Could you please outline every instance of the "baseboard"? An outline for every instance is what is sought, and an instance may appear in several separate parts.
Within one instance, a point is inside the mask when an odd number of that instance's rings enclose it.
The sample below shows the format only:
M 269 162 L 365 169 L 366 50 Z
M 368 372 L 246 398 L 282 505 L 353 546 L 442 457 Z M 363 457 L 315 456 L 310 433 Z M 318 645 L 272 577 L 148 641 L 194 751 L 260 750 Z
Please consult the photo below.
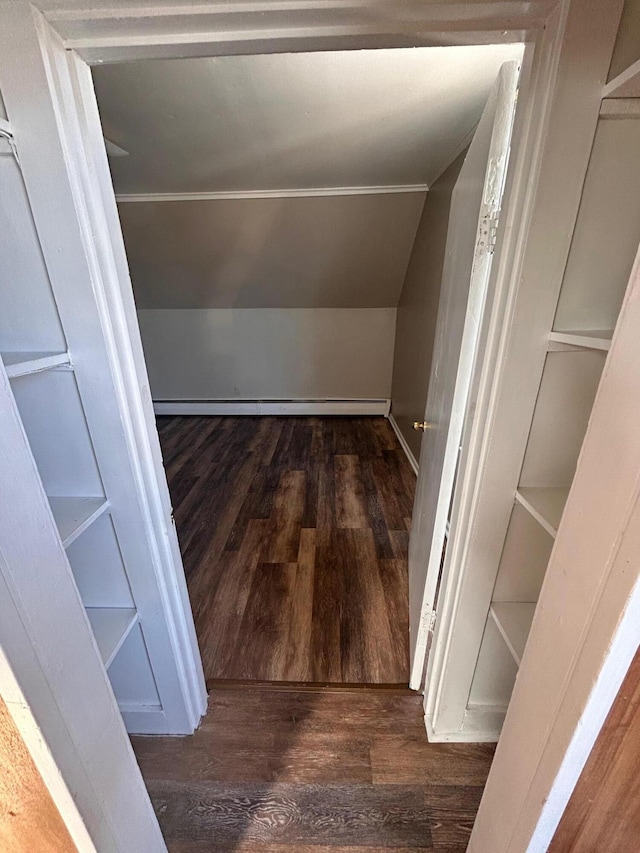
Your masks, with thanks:
M 388 417 L 390 406 L 390 399 L 317 399 L 315 400 L 202 400 L 160 400 L 154 401 L 154 410 L 157 415 L 220 415 L 237 416 L 241 415 L 262 416 L 266 415 L 301 416 L 317 415 L 322 416 L 347 415 L 356 416 L 367 415 Z
M 425 715 L 424 720 L 428 739 L 430 743 L 445 742 L 477 743 L 496 743 L 499 739 L 506 712 L 506 708 L 495 706 L 471 706 L 466 710 L 461 730 L 453 731 L 435 730 L 429 716 Z
M 418 476 L 418 463 L 414 455 L 406 441 L 395 419 L 392 414 L 388 414 L 388 419 L 414 472 Z
M 170 732 L 165 713 L 161 706 L 141 706 L 124 704 L 120 704 L 120 710 L 127 732 L 132 735 L 164 735 L 175 734 Z

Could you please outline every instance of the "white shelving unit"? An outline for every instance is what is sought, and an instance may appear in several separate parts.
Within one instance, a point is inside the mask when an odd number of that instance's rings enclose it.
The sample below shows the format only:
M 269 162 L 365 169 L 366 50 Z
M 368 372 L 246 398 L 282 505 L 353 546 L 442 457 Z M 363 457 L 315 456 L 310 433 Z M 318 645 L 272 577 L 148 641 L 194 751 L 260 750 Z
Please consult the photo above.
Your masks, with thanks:
M 51 509 L 59 531 L 62 543 L 65 549 L 70 545 L 103 513 L 108 509 L 109 505 L 107 500 L 103 497 L 66 497 L 48 496 Z
M 73 283 L 64 277 L 52 277 L 21 170 L 10 144 L 0 151 L 0 233 L 8 235 L 0 254 L 0 285 L 2 292 L 0 318 L 0 372 L 5 371 L 19 416 L 72 573 L 101 656 L 128 729 L 139 733 L 187 733 L 193 730 L 170 628 L 164 615 L 153 552 L 147 534 L 128 447 L 125 442 L 104 343 L 99 324 L 99 316 L 90 282 Z M 0 129 L 10 133 L 9 122 L 0 118 Z M 75 364 L 74 351 L 82 356 Z
M 516 499 L 551 536 L 555 539 L 570 488 L 560 487 L 526 487 L 522 486 L 516 492 Z
M 87 608 L 87 613 L 104 665 L 108 669 L 138 619 L 137 611 L 133 608 Z
M 512 602 L 494 602 L 491 606 L 490 613 L 498 629 L 517 665 L 520 665 L 535 612 L 536 605 L 532 603 Z
M 640 59 L 619 70 L 603 91 L 603 101 L 553 326 L 548 335 L 547 354 L 513 506 L 470 694 L 469 708 L 476 702 L 486 707 L 506 709 L 526 645 L 549 558 L 562 518 L 595 398 L 640 237 Z M 629 44 L 619 52 L 628 54 Z
M 10 379 L 55 368 L 65 367 L 71 369 L 70 356 L 68 352 L 12 352 L 0 354 L 7 374 Z
M 549 335 L 549 341 L 576 347 L 594 349 L 608 351 L 610 347 L 613 330 L 583 330 L 581 331 L 551 331 Z

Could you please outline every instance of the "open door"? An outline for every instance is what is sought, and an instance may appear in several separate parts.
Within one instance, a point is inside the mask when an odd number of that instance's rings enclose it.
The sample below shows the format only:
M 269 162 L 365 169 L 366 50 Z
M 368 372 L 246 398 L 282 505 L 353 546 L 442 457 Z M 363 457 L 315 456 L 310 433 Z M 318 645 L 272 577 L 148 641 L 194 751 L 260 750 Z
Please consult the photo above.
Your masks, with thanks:
M 501 68 L 480 120 L 452 194 L 444 265 L 433 355 L 423 429 L 417 486 L 409 548 L 409 585 L 411 664 L 410 687 L 419 690 L 423 679 L 429 634 L 435 618 L 435 601 L 442 564 L 448 514 L 451 506 L 463 428 L 474 373 L 476 355 L 488 289 L 492 258 L 509 156 L 519 72 L 519 63 L 509 62 Z

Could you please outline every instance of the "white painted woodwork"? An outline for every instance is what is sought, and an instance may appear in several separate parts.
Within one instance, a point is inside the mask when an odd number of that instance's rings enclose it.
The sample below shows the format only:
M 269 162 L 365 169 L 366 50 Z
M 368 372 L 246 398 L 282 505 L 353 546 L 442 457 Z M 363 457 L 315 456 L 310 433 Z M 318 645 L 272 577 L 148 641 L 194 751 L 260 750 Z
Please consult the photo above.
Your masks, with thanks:
M 640 641 L 640 590 L 637 554 L 640 547 L 640 447 L 637 438 L 640 373 L 637 368 L 637 345 L 640 327 L 640 252 L 636 259 L 561 524 L 481 806 L 469 846 L 470 853 L 522 850 L 541 853 L 547 849 L 559 820 Z M 506 813 L 512 818 L 497 825 L 492 816 Z M 545 803 L 542 813 L 532 814 L 533 803 Z
M 640 122 L 637 118 L 612 121 L 600 119 L 598 123 L 567 263 L 553 327 L 554 331 L 614 328 L 631 269 L 634 253 L 640 238 Z
M 12 389 L 46 492 L 50 496 L 88 497 L 104 494 L 103 483 L 85 414 L 86 410 L 81 398 L 74 373 L 67 371 L 47 371 L 19 377 L 11 381 Z
M 418 462 L 407 442 L 393 415 L 394 414 L 389 414 L 389 422 L 393 429 L 412 469 L 417 477 L 419 468 Z
M 516 499 L 538 522 L 552 537 L 556 536 L 569 491 L 569 487 L 528 487 L 520 486 L 516 492 Z
M 14 717 L 23 721 L 22 734 L 80 851 L 109 850 L 127 853 L 132 849 L 163 851 L 165 846 L 88 621 L 25 434 L 5 370 L 0 363 L 0 432 L 4 452 L 0 453 L 0 476 L 3 492 L 0 511 L 0 691 Z
M 130 156 L 110 162 L 116 193 L 185 193 L 287 189 L 429 185 L 450 161 L 478 121 L 501 63 L 521 58 L 520 45 L 480 45 L 471 47 L 410 48 L 369 51 L 330 51 L 232 56 L 175 61 L 163 60 L 95 66 L 93 76 L 105 135 L 128 151 Z
M 640 96 L 633 98 L 604 98 L 601 105 L 600 114 L 601 118 L 615 120 L 619 119 L 640 118 Z
M 154 411 L 160 415 L 183 415 L 236 416 L 240 415 L 259 416 L 281 415 L 286 416 L 334 416 L 339 415 L 362 416 L 387 416 L 390 408 L 390 398 L 381 399 L 331 400 L 247 400 L 227 401 L 223 400 L 207 401 L 162 401 L 154 402 Z
M 432 426 L 423 435 L 409 549 L 409 591 L 411 662 L 410 686 L 417 690 L 422 684 L 431 615 L 434 609 L 446 527 L 452 498 L 462 432 L 473 376 L 474 363 L 482 326 L 493 253 L 493 237 L 497 230 L 508 161 L 515 108 L 519 68 L 517 63 L 507 63 L 501 68 L 475 133 L 453 191 L 431 372 L 424 419 Z
M 243 190 L 185 193 L 124 193 L 116 192 L 116 202 L 121 203 L 148 203 L 187 201 L 218 201 L 311 198 L 334 197 L 355 195 L 424 194 L 430 189 L 426 184 L 401 184 L 395 185 L 347 186 L 326 187 L 283 188 L 264 190 Z
M 546 359 L 520 477 L 519 488 L 523 486 L 555 486 L 570 487 L 607 354 L 598 350 L 579 350 L 566 352 L 550 352 Z
M 514 505 L 506 536 L 495 585 L 492 595 L 492 602 L 520 602 L 537 603 L 553 545 L 553 538 L 527 508 L 517 501 Z
M 518 671 L 518 666 L 493 618 L 488 615 L 482 643 L 478 654 L 476 668 L 468 702 L 469 709 L 472 713 L 479 708 L 494 708 L 499 725 L 493 729 L 485 729 L 485 736 L 497 738 L 505 715 Z
M 154 684 L 153 702 L 128 703 L 126 724 L 131 732 L 191 733 L 204 708 L 204 688 L 189 696 L 187 680 L 198 681 L 198 657 L 180 659 L 174 616 L 167 606 L 167 581 L 178 596 L 181 562 L 173 558 L 165 578 L 158 573 L 159 544 L 148 535 L 148 502 L 151 495 L 140 482 L 141 459 L 132 439 L 131 419 L 136 409 L 123 400 L 122 365 L 110 361 L 115 323 L 122 322 L 122 315 L 106 311 L 106 291 L 96 258 L 97 249 L 79 191 L 84 173 L 65 161 L 79 132 L 77 119 L 71 119 L 78 91 L 70 85 L 68 56 L 45 25 L 27 9 L 16 7 L 15 15 L 3 18 L 0 77 L 5 103 L 17 129 L 15 139 L 22 175 L 16 172 L 16 160 L 0 165 L 4 204 L 10 226 L 2 233 L 8 247 L 3 299 L 11 325 L 0 327 L 0 346 L 10 353 L 13 395 L 63 546 L 70 549 L 81 589 L 88 595 L 89 622 L 105 666 L 114 665 L 124 643 L 129 667 L 118 667 L 118 689 L 125 696 L 127 678 Z M 134 623 L 140 633 L 140 643 L 126 644 Z M 34 110 L 29 106 L 36 95 L 47 108 Z M 99 549 L 107 537 L 110 547 L 103 560 Z M 47 369 L 72 362 L 73 370 Z M 185 625 L 192 615 L 183 611 L 178 617 Z M 55 217 L 51 216 L 51 197 L 57 198 Z M 167 500 L 165 529 L 171 527 Z
M 526 92 L 518 139 L 520 146 L 513 182 L 513 208 L 508 211 L 498 281 L 514 266 L 516 286 L 503 290 L 511 299 L 518 294 L 517 306 L 495 312 L 505 333 L 490 336 L 491 349 L 499 349 L 501 355 L 495 383 L 486 383 L 496 397 L 485 420 L 484 392 L 478 397 L 483 423 L 508 425 L 508 441 L 499 429 L 491 432 L 493 446 L 498 446 L 502 469 L 509 469 L 514 455 L 522 458 L 531 411 L 525 400 L 537 391 L 551 322 L 549 303 L 555 305 L 554 287 L 566 259 L 564 248 L 572 229 L 565 226 L 574 217 L 585 150 L 590 144 L 594 86 L 604 78 L 610 52 L 609 34 L 621 5 L 613 0 L 574 0 L 567 20 L 568 4 L 527 3 L 485 4 L 429 4 L 400 0 L 339 5 L 304 3 L 293 11 L 287 3 L 286 29 L 282 28 L 282 3 L 256 3 L 240 12 L 233 6 L 234 26 L 229 28 L 228 10 L 216 4 L 206 8 L 178 7 L 175 15 L 162 14 L 163 0 L 140 0 L 134 10 L 128 0 L 115 0 L 109 8 L 87 7 L 86 0 L 39 0 L 71 48 L 71 32 L 86 57 L 95 60 L 240 52 L 332 47 L 373 47 L 391 43 L 430 43 L 448 41 L 530 40 L 536 45 L 530 87 Z M 596 593 L 584 602 L 584 572 L 570 576 L 564 565 L 550 571 L 544 592 L 551 607 L 539 608 L 532 631 L 544 635 L 545 648 L 530 641 L 523 660 L 523 671 L 529 666 L 528 678 L 519 678 L 515 697 L 474 830 L 470 851 L 498 853 L 525 849 L 532 838 L 531 853 L 544 850 L 554 828 L 554 815 L 562 811 L 601 721 L 614 697 L 628 663 L 639 618 L 625 620 L 624 644 L 617 640 L 606 657 L 633 580 L 628 571 L 639 542 L 628 536 L 607 575 L 597 552 L 610 554 L 610 543 L 618 539 L 625 507 L 638 505 L 630 486 L 637 484 L 637 436 L 610 447 L 612 436 L 638 422 L 633 407 L 638 395 L 630 394 L 621 407 L 616 384 L 631 388 L 638 377 L 635 359 L 625 361 L 624 354 L 633 352 L 640 318 L 634 317 L 635 302 L 614 339 L 609 365 L 629 374 L 611 377 L 612 395 L 601 409 L 610 419 L 601 425 L 594 414 L 590 431 L 595 434 L 591 474 L 604 480 L 596 484 L 588 477 L 574 488 L 575 516 L 581 528 L 570 531 L 568 520 L 560 532 L 556 554 L 566 530 L 566 558 L 590 567 Z M 118 770 L 118 789 L 132 814 L 110 813 L 115 820 L 91 824 L 116 833 L 115 850 L 163 849 L 161 839 L 144 837 L 136 833 L 151 811 L 147 800 L 142 809 L 131 791 L 122 787 L 133 778 L 115 750 L 106 763 L 83 764 L 84 779 L 71 759 L 78 742 L 74 726 L 57 728 L 71 735 L 64 750 L 50 732 L 61 702 L 66 716 L 87 711 L 65 701 L 70 682 L 66 671 L 64 685 L 54 679 L 43 707 L 47 739 L 55 745 L 55 757 L 85 816 L 88 797 L 96 790 L 97 816 L 114 808 L 113 785 L 105 784 L 104 771 Z M 137 416 L 152 409 L 147 395 L 142 403 L 127 384 L 134 375 L 145 393 L 144 369 L 130 297 L 126 297 L 126 269 L 98 124 L 94 114 L 87 76 L 77 64 L 75 70 L 83 109 L 89 108 L 89 146 L 82 151 L 72 145 L 65 161 L 71 175 L 78 177 L 78 156 L 87 155 L 97 169 L 90 183 L 102 202 L 91 208 L 93 233 L 111 245 L 114 255 L 108 263 L 101 254 L 100 269 L 116 268 L 122 290 L 127 319 L 121 324 L 113 312 L 117 342 L 112 351 L 122 353 L 124 328 L 130 333 L 129 364 L 123 371 L 125 390 L 119 399 L 132 399 L 131 411 Z M 31 677 L 27 658 L 35 656 L 34 638 L 23 629 L 30 619 L 6 619 L 11 596 L 0 595 L 3 614 L 0 624 L 3 644 L 19 663 L 22 677 Z M 509 487 L 498 489 L 497 511 L 487 525 L 478 512 L 473 522 L 487 537 L 480 552 L 490 561 L 508 522 L 519 464 Z M 467 707 L 456 739 L 479 738 L 496 730 L 501 710 L 486 704 Z M 159 454 L 148 433 L 149 418 L 142 417 L 133 433 L 135 446 L 148 449 L 140 454 L 147 485 Z M 17 530 L 21 519 L 19 508 L 0 505 L 0 530 Z M 67 345 L 42 341 L 5 349 L 64 351 Z M 602 467 L 601 450 L 621 454 L 620 478 L 610 466 Z M 159 507 L 168 505 L 160 488 L 148 530 L 161 529 Z M 42 590 L 25 589 L 19 603 L 29 616 L 34 592 L 51 593 L 45 583 Z M 500 418 L 503 398 L 518 402 L 517 418 Z M 143 640 L 136 624 L 110 668 L 111 675 L 134 637 Z M 100 691 L 90 689 L 92 725 L 101 709 Z M 616 497 L 603 518 L 601 496 L 610 485 Z M 482 584 L 472 590 L 481 611 L 484 594 Z M 83 691 L 87 688 L 91 670 L 73 669 L 83 677 Z M 57 97 L 46 92 L 42 104 L 46 110 L 51 99 L 60 107 Z M 584 506 L 591 512 L 593 524 L 584 528 Z M 464 624 L 477 649 L 472 619 Z M 529 339 L 520 320 L 528 308 Z M 589 698 L 594 679 L 601 670 L 604 675 Z M 526 371 L 522 371 L 523 356 L 534 356 Z M 473 439 L 465 437 L 465 447 L 473 457 Z M 481 487 L 487 471 L 473 471 Z M 16 8 L 0 0 L 0 12 Z M 109 738 L 103 729 L 99 743 L 104 746 Z M 77 106 L 73 98 L 63 97 L 63 104 Z M 552 679 L 547 672 L 549 661 L 555 662 Z M 99 839 L 101 849 L 111 849 L 104 838 Z M 50 649 L 46 644 L 38 649 L 40 657 Z M 5 526 L 7 509 L 16 510 Z M 518 355 L 514 369 L 507 356 Z M 571 619 L 564 619 L 566 608 L 572 607 Z M 498 634 L 503 654 L 510 653 Z M 96 160 L 99 140 L 103 159 Z M 487 366 L 495 370 L 495 361 L 487 358 Z M 113 300 L 113 288 L 107 288 L 108 300 Z M 465 506 L 467 488 L 458 503 Z M 51 192 L 48 200 L 65 198 Z M 465 683 L 464 673 L 457 672 L 458 681 Z M 437 736 L 448 738 L 446 726 Z M 559 88 L 553 90 L 557 68 Z M 51 571 L 51 563 L 43 562 L 43 569 Z M 609 325 L 596 322 L 586 328 Z M 3 422 L 2 437 L 9 436 Z M 10 410 L 0 405 L 0 415 Z M 245 25 L 239 34 L 238 19 Z M 570 498 L 567 519 L 572 515 Z M 576 555 L 576 542 L 583 550 Z
M 497 8 L 485 3 L 449 2 L 445 6 L 414 0 L 350 0 L 338 5 L 319 2 L 304 2 L 293 6 L 285 0 L 260 0 L 240 9 L 226 4 L 177 6 L 164 0 L 144 0 L 138 3 L 122 0 L 102 10 L 83 0 L 40 0 L 39 4 L 66 45 L 92 64 L 144 58 L 171 58 L 332 50 L 359 50 L 375 48 L 490 44 L 520 42 L 535 34 L 553 6 L 552 0 L 509 0 Z
M 111 517 L 107 512 L 93 521 L 74 542 L 66 546 L 66 553 L 82 600 L 86 607 L 131 608 L 135 606 L 129 582 Z M 95 557 L 99 554 L 99 562 Z
M 490 613 L 497 627 L 516 663 L 519 667 L 521 662 L 534 615 L 536 604 L 520 602 L 509 601 L 507 602 L 495 602 L 491 605 Z
M 391 391 L 396 313 L 396 308 L 290 308 L 286 309 L 146 309 L 138 312 L 153 399 L 159 401 L 245 401 L 347 399 L 387 399 Z
M 586 2 L 559 5 L 547 22 L 546 37 L 530 68 L 529 110 L 515 132 L 533 136 L 536 156 L 526 164 L 519 160 L 520 172 L 513 182 L 528 181 L 529 192 L 512 228 L 526 227 L 526 241 L 513 240 L 502 259 L 513 276 L 497 299 L 488 342 L 493 355 L 479 382 L 480 400 L 462 447 L 463 460 L 467 452 L 478 454 L 473 478 L 457 487 L 452 516 L 452 537 L 447 550 L 434 639 L 429 658 L 425 704 L 427 727 L 431 740 L 466 739 L 470 722 L 475 728 L 480 720 L 470 697 L 481 693 L 491 705 L 486 679 L 474 679 L 500 564 L 548 348 L 548 340 L 572 238 L 599 113 L 603 81 L 610 59 L 621 3 L 591 4 L 587 13 Z M 557 329 L 604 328 L 614 326 L 616 319 L 577 323 L 575 317 Z M 537 515 L 554 531 L 563 495 L 556 493 L 556 516 Z M 501 832 L 513 817 L 492 811 L 482 820 L 500 822 Z M 540 581 L 539 565 L 523 586 L 531 592 Z M 489 722 L 497 739 L 501 725 L 497 714 Z M 463 519 L 462 535 L 456 535 L 457 521 Z M 547 530 L 540 525 L 540 534 L 552 539 Z M 552 358 L 574 353 L 549 353 Z M 505 653 L 508 648 L 495 628 Z M 513 570 L 509 585 L 516 588 Z
M 636 98 L 640 97 L 640 58 L 608 82 L 603 90 L 603 97 L 608 98 Z
M 552 330 L 549 334 L 549 341 L 561 343 L 578 347 L 583 347 L 601 350 L 608 351 L 610 347 L 612 334 L 612 330 L 608 329 L 606 330 L 556 331 Z
M 10 379 L 62 366 L 70 367 L 70 355 L 66 352 L 59 353 L 47 352 L 6 352 L 0 354 L 8 376 Z
M 74 542 L 95 520 L 107 510 L 109 505 L 104 497 L 55 497 L 49 496 L 48 500 L 59 532 L 63 547 L 66 548 Z
M 109 667 L 139 617 L 135 608 L 123 608 L 87 607 L 87 615 L 105 668 Z
M 148 714 L 152 720 L 155 716 L 155 725 L 162 721 L 159 714 L 161 707 L 161 700 L 152 670 L 143 664 L 147 656 L 144 638 L 139 624 L 132 629 L 110 667 L 109 676 L 121 711 L 127 723 L 131 717 Z M 165 734 L 161 729 L 154 733 Z
M 2 155 L 0 159 L 0 178 L 2 189 L 0 196 L 0 281 L 7 284 L 13 283 L 12 298 L 3 300 L 0 316 L 0 344 L 3 351 L 30 352 L 38 351 L 63 352 L 68 350 L 55 303 L 49 284 L 48 276 L 20 170 L 12 155 Z M 25 324 L 24 319 L 27 315 L 30 319 L 29 324 Z

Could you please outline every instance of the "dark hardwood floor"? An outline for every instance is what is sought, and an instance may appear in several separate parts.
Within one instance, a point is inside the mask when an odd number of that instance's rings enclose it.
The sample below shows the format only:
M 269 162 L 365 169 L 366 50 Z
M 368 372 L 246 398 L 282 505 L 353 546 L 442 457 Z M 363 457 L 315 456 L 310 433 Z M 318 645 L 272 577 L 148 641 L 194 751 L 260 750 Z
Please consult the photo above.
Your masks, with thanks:
M 158 426 L 195 621 L 207 679 L 389 684 L 408 684 L 408 611 L 407 546 L 416 479 L 386 418 L 159 417 Z
M 218 685 L 210 691 L 208 712 L 196 734 L 187 738 L 131 738 L 170 853 L 424 853 L 465 853 L 493 754 L 493 746 L 484 744 L 429 744 L 426 739 L 420 698 L 407 690 L 363 689 L 302 690 L 283 687 Z

